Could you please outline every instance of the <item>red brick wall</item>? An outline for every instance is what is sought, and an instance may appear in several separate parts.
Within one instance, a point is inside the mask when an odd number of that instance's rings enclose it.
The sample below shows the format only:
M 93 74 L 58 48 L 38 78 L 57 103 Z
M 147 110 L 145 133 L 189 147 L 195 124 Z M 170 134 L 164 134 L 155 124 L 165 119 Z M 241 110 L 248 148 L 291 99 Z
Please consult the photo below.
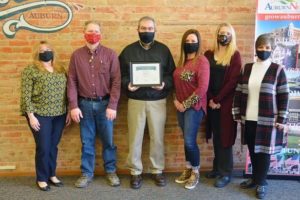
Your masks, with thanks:
M 51 41 L 57 48 L 59 56 L 67 65 L 72 51 L 84 44 L 82 31 L 84 21 L 94 19 L 101 21 L 103 26 L 102 30 L 104 35 L 102 43 L 119 53 L 128 44 L 137 40 L 137 20 L 141 17 L 147 15 L 154 17 L 157 22 L 157 30 L 156 39 L 169 46 L 176 62 L 178 61 L 179 47 L 182 34 L 189 28 L 195 28 L 199 30 L 202 36 L 203 51 L 211 47 L 214 31 L 219 23 L 227 21 L 233 25 L 237 33 L 237 43 L 243 59 L 243 63 L 251 61 L 253 56 L 253 49 L 255 22 L 255 1 L 241 0 L 209 0 L 205 1 L 193 0 L 188 1 L 178 0 L 155 0 L 151 1 L 129 0 L 105 0 L 89 1 L 79 0 L 67 1 L 63 0 L 73 8 L 73 18 L 69 26 L 59 32 L 49 33 L 38 33 L 26 30 L 19 30 L 14 38 L 9 39 L 0 31 L 0 159 L 0 167 L 15 166 L 16 170 L 0 170 L 0 175 L 34 174 L 34 162 L 35 146 L 33 138 L 27 126 L 25 119 L 19 115 L 20 81 L 20 74 L 26 65 L 30 62 L 33 44 L 45 39 Z M 168 117 L 165 132 L 165 143 L 166 171 L 180 171 L 184 165 L 183 142 L 177 123 L 174 107 L 170 99 L 168 106 Z M 59 146 L 58 167 L 58 173 L 79 173 L 81 146 L 79 136 L 79 129 L 77 124 L 73 124 L 66 129 Z M 127 121 L 126 117 L 127 107 L 127 99 L 123 95 L 120 101 L 118 112 L 118 117 L 115 124 L 115 142 L 118 148 L 118 167 L 121 172 L 127 173 L 125 163 L 128 150 L 127 143 Z M 55 26 L 60 24 L 61 20 L 51 18 L 43 19 L 35 13 L 47 13 L 51 12 L 60 13 L 65 12 L 60 8 L 49 8 L 45 9 L 41 8 L 27 11 L 23 14 L 31 23 L 41 26 Z M 213 153 L 211 143 L 206 144 L 204 139 L 199 137 L 199 143 L 201 150 L 201 169 L 207 169 L 212 166 Z M 244 154 L 240 149 L 240 139 L 236 143 L 234 152 L 235 168 L 242 168 L 244 164 Z M 144 170 L 148 170 L 150 166 L 148 157 L 149 149 L 149 137 L 146 132 L 143 147 L 143 154 Z M 101 145 L 97 141 L 97 172 L 102 172 Z M 0 12 L 19 5 L 11 0 L 6 6 L 2 7 Z M 18 19 L 22 12 L 5 19 L 0 19 L 0 27 L 9 19 Z M 203 135 L 203 126 L 200 133 Z M 61 14 L 65 18 L 67 14 Z

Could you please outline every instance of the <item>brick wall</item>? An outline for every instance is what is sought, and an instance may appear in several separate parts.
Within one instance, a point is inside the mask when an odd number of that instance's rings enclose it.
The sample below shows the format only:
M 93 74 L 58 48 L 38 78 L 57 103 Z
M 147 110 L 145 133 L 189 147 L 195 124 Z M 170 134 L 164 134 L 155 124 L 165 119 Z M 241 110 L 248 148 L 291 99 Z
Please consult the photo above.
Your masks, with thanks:
M 57 47 L 59 56 L 67 65 L 72 51 L 84 44 L 82 32 L 84 21 L 92 19 L 100 20 L 103 26 L 102 30 L 104 35 L 102 43 L 119 53 L 128 44 L 137 40 L 138 36 L 136 31 L 138 18 L 147 15 L 154 17 L 157 21 L 157 30 L 156 39 L 169 46 L 176 62 L 178 61 L 179 47 L 182 34 L 189 28 L 195 28 L 199 30 L 202 36 L 202 47 L 203 51 L 211 47 L 214 32 L 218 24 L 225 21 L 231 22 L 237 33 L 237 43 L 244 63 L 251 61 L 253 56 L 253 48 L 255 24 L 255 1 L 243 0 L 208 0 L 204 1 L 194 0 L 187 1 L 179 0 L 155 0 L 151 1 L 139 0 L 79 0 L 65 1 L 73 10 L 73 20 L 64 30 L 52 33 L 38 33 L 26 30 L 19 30 L 14 38 L 9 39 L 0 31 L 0 147 L 0 167 L 15 166 L 16 170 L 0 170 L 0 175 L 7 175 L 34 174 L 34 165 L 35 143 L 24 118 L 19 115 L 20 81 L 20 73 L 30 61 L 32 50 L 32 45 L 43 39 L 49 40 Z M 168 108 L 168 117 L 165 132 L 166 171 L 180 171 L 184 165 L 183 140 L 176 121 L 175 109 L 170 98 Z M 69 174 L 79 173 L 81 146 L 79 136 L 79 129 L 77 124 L 73 124 L 66 128 L 59 147 L 58 166 L 58 173 Z M 127 98 L 122 94 L 119 106 L 117 119 L 115 125 L 115 142 L 118 148 L 118 167 L 121 172 L 127 173 L 125 163 L 128 150 L 126 137 L 127 131 L 126 115 L 127 109 Z M 60 14 L 65 11 L 58 7 L 52 7 L 35 9 L 24 12 L 24 16 L 30 23 L 41 26 L 57 26 L 62 21 L 54 15 L 46 16 L 39 13 L 54 12 L 65 19 L 67 14 Z M 201 150 L 201 169 L 211 168 L 213 155 L 211 142 L 207 145 L 204 139 L 199 136 L 199 143 Z M 235 168 L 242 168 L 244 164 L 244 154 L 240 148 L 240 139 L 236 143 L 234 152 Z M 146 130 L 143 146 L 143 159 L 145 171 L 150 168 L 148 156 L 149 150 L 149 137 Z M 102 173 L 101 144 L 97 141 L 97 172 Z M 2 11 L 20 5 L 14 1 L 11 1 L 0 10 Z M 22 12 L 0 21 L 1 28 L 8 19 L 18 19 Z M 203 135 L 203 126 L 199 135 Z

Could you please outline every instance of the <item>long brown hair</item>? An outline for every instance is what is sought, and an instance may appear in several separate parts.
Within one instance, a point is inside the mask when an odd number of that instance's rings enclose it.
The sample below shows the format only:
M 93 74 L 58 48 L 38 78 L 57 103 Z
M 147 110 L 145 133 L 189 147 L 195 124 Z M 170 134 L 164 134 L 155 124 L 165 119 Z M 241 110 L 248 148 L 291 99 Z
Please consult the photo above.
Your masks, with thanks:
M 231 24 L 227 23 L 221 23 L 218 27 L 215 33 L 214 41 L 214 45 L 213 50 L 215 52 L 219 50 L 219 45 L 220 45 L 217 40 L 219 32 L 222 27 L 227 27 L 230 29 L 232 37 L 231 41 L 226 47 L 226 52 L 222 58 L 218 58 L 217 63 L 218 64 L 222 64 L 220 65 L 226 66 L 230 65 L 231 58 L 237 49 L 236 40 L 236 36 L 235 31 Z
M 46 70 L 41 63 L 41 61 L 39 59 L 40 46 L 43 45 L 45 45 L 52 50 L 53 54 L 54 55 L 52 60 L 52 64 L 54 71 L 54 72 L 59 73 L 66 73 L 66 71 L 63 65 L 59 64 L 57 61 L 57 55 L 56 51 L 50 43 L 46 41 L 40 41 L 39 43 L 34 46 L 32 58 L 33 58 L 33 65 L 37 67 L 40 71 L 46 71 Z
M 195 29 L 189 29 L 183 34 L 182 38 L 181 43 L 180 58 L 178 62 L 177 67 L 182 67 L 186 61 L 187 60 L 187 56 L 184 51 L 184 45 L 186 41 L 186 38 L 191 34 L 197 35 L 196 36 L 198 40 L 199 48 L 197 52 L 196 53 L 195 58 L 193 58 L 193 62 L 195 62 L 197 60 L 201 53 L 201 37 L 199 31 Z

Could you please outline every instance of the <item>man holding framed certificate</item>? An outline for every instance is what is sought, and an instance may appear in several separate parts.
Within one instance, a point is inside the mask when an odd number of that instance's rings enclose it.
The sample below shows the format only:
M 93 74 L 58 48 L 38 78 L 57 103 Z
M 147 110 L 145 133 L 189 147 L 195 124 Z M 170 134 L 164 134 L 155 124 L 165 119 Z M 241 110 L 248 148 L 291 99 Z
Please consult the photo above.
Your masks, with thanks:
M 127 164 L 130 170 L 131 176 L 130 184 L 132 188 L 137 189 L 141 187 L 142 183 L 142 178 L 141 176 L 143 169 L 141 158 L 142 149 L 142 145 L 146 120 L 149 128 L 150 142 L 150 148 L 151 174 L 157 186 L 166 186 L 166 180 L 162 173 L 165 165 L 164 156 L 164 131 L 166 119 L 166 98 L 173 86 L 173 82 L 172 75 L 175 68 L 175 63 L 168 47 L 154 39 L 156 28 L 154 19 L 147 16 L 139 20 L 137 31 L 140 39 L 124 48 L 119 57 L 120 61 L 122 81 L 122 88 L 127 91 L 128 101 L 128 132 L 129 152 L 127 160 Z

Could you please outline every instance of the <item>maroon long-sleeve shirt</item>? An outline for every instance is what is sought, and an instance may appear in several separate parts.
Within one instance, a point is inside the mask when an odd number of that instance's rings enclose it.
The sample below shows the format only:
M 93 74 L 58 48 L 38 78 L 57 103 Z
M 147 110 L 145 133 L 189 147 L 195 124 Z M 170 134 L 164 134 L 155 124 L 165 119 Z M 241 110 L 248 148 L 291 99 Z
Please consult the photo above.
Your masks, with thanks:
M 188 60 L 183 67 L 177 67 L 173 74 L 176 96 L 177 100 L 181 103 L 196 95 L 198 99 L 198 101 L 193 102 L 191 106 L 196 110 L 200 110 L 202 108 L 205 113 L 207 108 L 207 92 L 209 81 L 209 75 L 210 69 L 208 60 L 204 56 L 200 56 L 195 62 Z
M 78 98 L 79 96 L 91 98 L 102 97 L 107 95 L 111 95 L 110 96 L 108 107 L 109 108 L 116 110 L 118 102 L 120 95 L 120 86 L 121 82 L 120 73 L 120 66 L 117 54 L 112 50 L 106 47 L 99 45 L 92 53 L 87 46 L 82 47 L 74 51 L 71 57 L 69 67 L 67 89 L 68 87 L 67 93 L 69 104 L 69 109 L 72 109 L 78 107 Z
M 241 69 L 241 58 L 240 54 L 237 50 L 232 56 L 229 66 L 225 66 L 225 73 L 223 82 L 219 93 L 215 96 L 211 93 L 210 86 L 207 93 L 208 95 L 208 100 L 212 99 L 216 103 L 221 103 L 220 114 L 220 120 L 221 120 L 219 125 L 222 129 L 221 139 L 221 143 L 224 148 L 234 145 L 237 133 L 236 124 L 233 119 L 232 112 L 232 106 L 235 89 L 237 85 L 238 80 Z M 207 124 L 206 127 L 206 138 L 209 139 L 212 137 L 212 131 L 211 122 L 212 118 L 208 115 L 206 119 Z M 209 50 L 205 52 L 205 55 L 211 63 L 214 59 L 214 52 Z

